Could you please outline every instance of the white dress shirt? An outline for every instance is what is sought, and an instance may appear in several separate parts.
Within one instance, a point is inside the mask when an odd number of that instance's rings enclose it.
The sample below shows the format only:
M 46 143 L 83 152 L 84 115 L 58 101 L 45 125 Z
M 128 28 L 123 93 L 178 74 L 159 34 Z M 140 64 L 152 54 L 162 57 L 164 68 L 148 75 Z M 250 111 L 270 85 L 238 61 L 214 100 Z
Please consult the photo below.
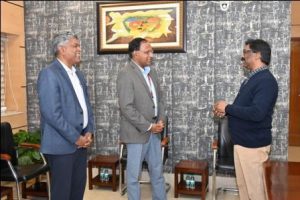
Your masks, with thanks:
M 83 91 L 83 89 L 81 85 L 80 81 L 76 73 L 76 69 L 73 65 L 71 69 L 58 59 L 58 60 L 62 65 L 63 67 L 66 71 L 70 79 L 75 92 L 82 109 L 83 113 L 83 129 L 87 126 L 88 122 L 88 112 L 86 103 L 85 98 Z

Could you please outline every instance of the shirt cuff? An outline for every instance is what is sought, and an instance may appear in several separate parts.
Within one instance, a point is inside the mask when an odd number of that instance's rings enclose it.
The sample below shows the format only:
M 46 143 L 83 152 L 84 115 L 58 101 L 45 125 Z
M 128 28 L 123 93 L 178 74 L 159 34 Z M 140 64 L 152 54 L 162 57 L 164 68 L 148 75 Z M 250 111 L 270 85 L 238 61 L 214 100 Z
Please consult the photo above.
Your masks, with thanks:
M 152 122 L 147 130 L 147 132 L 150 131 L 153 125 Z
M 227 117 L 228 113 L 228 112 L 230 104 L 227 104 L 225 108 L 225 114 Z

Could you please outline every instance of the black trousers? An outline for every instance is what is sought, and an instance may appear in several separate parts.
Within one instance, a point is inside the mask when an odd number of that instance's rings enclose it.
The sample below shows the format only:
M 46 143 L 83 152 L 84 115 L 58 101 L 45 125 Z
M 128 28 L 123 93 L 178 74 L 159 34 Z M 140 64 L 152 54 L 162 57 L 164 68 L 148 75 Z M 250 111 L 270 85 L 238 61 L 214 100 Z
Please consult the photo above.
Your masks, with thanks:
M 75 152 L 71 154 L 61 155 L 56 155 L 44 154 L 47 160 L 50 167 L 51 200 L 82 200 L 86 184 L 87 154 L 87 150 L 84 148 L 79 148 Z

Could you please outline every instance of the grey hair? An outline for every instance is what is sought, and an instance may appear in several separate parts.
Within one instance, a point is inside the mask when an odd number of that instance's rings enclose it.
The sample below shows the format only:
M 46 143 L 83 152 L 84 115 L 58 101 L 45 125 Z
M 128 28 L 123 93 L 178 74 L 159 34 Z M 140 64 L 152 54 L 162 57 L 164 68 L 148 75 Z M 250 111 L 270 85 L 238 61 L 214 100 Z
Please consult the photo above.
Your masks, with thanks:
M 64 45 L 66 43 L 71 39 L 73 38 L 78 39 L 78 37 L 75 33 L 69 32 L 66 32 L 58 34 L 54 37 L 52 44 L 53 48 L 53 52 L 56 58 L 58 55 L 58 49 L 59 47 Z

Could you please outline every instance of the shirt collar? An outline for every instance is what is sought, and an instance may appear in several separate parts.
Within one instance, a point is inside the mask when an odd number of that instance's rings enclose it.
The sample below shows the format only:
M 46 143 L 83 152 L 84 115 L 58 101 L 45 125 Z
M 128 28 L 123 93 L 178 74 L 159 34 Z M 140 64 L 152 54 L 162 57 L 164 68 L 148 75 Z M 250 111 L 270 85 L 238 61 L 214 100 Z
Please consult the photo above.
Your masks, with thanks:
M 250 72 L 247 77 L 249 79 L 256 74 L 261 71 L 268 69 L 268 66 L 263 66 L 261 67 L 260 67 Z
M 70 74 L 76 73 L 76 69 L 73 65 L 71 69 L 60 60 L 57 58 L 57 59 L 61 64 L 66 71 L 68 73 L 72 73 Z
M 151 68 L 149 66 L 145 66 L 147 67 L 144 67 L 143 72 L 143 74 L 148 75 L 150 72 Z
M 142 74 L 146 76 L 150 73 L 151 69 L 149 66 L 147 66 L 143 68 L 139 65 L 132 59 L 131 60 L 132 62 L 136 64 L 139 68 L 141 70 Z

